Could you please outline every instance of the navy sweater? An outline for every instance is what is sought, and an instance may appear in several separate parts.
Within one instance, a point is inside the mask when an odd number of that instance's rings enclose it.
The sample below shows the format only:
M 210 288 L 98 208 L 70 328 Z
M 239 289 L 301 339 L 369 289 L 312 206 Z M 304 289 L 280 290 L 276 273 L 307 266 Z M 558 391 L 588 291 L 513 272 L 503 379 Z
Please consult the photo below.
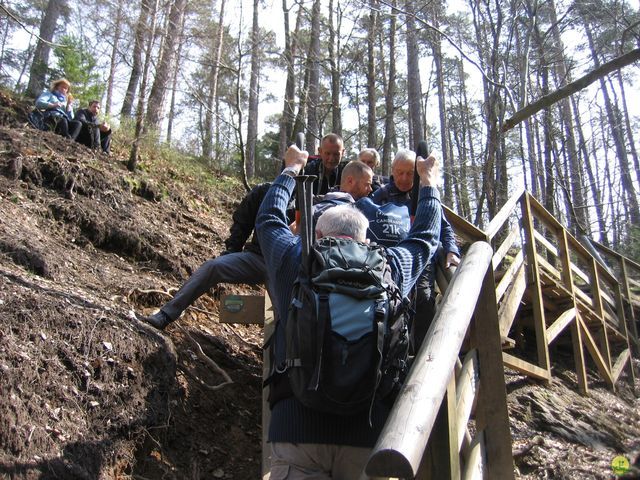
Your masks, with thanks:
M 306 408 L 294 397 L 289 397 L 276 402 L 272 409 L 268 440 L 271 442 L 332 444 L 362 447 L 373 447 L 386 420 L 391 406 L 381 401 L 376 401 L 373 407 L 371 428 L 367 411 L 349 416 L 328 414 Z M 276 311 L 287 312 L 291 301 L 293 285 L 298 274 L 301 261 L 301 242 L 299 237 L 292 234 L 288 227 L 286 209 L 295 187 L 295 180 L 287 175 L 280 175 L 269 189 L 258 213 L 256 228 L 268 272 L 268 281 L 275 296 Z M 394 280 L 403 293 L 407 295 L 435 251 L 440 233 L 441 208 L 438 190 L 432 187 L 422 187 L 415 221 L 407 238 L 394 247 L 388 249 L 388 258 Z M 287 318 L 281 318 L 276 326 L 275 349 L 276 363 L 284 359 L 284 324 Z

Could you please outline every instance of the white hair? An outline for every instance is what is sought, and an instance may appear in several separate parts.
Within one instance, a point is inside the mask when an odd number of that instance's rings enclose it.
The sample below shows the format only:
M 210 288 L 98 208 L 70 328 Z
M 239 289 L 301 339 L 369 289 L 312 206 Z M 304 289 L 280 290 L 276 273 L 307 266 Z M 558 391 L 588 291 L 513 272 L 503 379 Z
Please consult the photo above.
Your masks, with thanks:
M 410 161 L 415 163 L 416 157 L 416 153 L 410 150 L 406 149 L 398 150 L 392 162 L 391 167 L 392 168 L 398 163 L 402 161 Z
M 358 160 L 363 155 L 369 155 L 373 157 L 375 163 L 373 167 L 377 167 L 380 163 L 380 156 L 378 152 L 375 148 L 365 148 L 360 151 L 358 155 Z
M 364 242 L 366 238 L 366 233 L 369 223 L 366 217 L 354 205 L 341 205 L 329 208 L 321 215 L 316 224 L 316 231 L 319 237 L 334 236 L 347 236 L 357 241 Z

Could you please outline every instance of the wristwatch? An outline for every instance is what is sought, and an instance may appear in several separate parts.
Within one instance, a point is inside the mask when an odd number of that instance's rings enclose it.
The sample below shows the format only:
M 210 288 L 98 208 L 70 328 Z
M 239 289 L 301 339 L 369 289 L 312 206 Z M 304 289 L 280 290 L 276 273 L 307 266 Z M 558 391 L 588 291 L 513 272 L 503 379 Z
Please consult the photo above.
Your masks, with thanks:
M 287 175 L 293 178 L 295 178 L 299 173 L 299 169 L 300 168 L 291 166 L 292 167 L 286 167 L 286 168 L 282 170 L 281 174 Z

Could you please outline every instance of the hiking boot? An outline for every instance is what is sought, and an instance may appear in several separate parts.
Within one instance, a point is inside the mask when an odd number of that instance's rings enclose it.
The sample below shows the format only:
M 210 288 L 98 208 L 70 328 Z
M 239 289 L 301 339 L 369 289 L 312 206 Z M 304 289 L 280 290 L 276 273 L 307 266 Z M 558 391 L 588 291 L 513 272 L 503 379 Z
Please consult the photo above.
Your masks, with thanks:
M 167 325 L 171 324 L 171 319 L 161 310 L 152 315 L 148 316 L 141 316 L 140 318 L 147 323 L 160 330 L 164 330 Z

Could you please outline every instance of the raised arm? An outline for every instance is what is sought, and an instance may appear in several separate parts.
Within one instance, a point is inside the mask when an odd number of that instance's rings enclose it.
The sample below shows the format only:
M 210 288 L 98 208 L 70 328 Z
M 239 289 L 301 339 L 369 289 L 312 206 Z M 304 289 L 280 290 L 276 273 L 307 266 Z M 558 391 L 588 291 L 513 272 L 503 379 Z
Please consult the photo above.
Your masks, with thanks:
M 439 241 L 442 214 L 439 193 L 436 185 L 439 174 L 439 167 L 438 162 L 432 155 L 425 159 L 417 157 L 417 168 L 420 179 L 421 189 L 415 219 L 407 237 L 396 246 L 388 250 L 394 273 L 394 279 L 404 295 L 408 295 L 415 282 L 435 252 Z
M 285 167 L 282 172 L 270 187 L 259 209 L 256 224 L 256 230 L 269 276 L 275 275 L 284 257 L 292 254 L 294 249 L 299 248 L 299 238 L 292 233 L 289 228 L 286 210 L 295 188 L 294 176 L 298 174 L 305 164 L 308 156 L 307 152 L 299 150 L 296 146 L 291 146 L 285 155 Z

